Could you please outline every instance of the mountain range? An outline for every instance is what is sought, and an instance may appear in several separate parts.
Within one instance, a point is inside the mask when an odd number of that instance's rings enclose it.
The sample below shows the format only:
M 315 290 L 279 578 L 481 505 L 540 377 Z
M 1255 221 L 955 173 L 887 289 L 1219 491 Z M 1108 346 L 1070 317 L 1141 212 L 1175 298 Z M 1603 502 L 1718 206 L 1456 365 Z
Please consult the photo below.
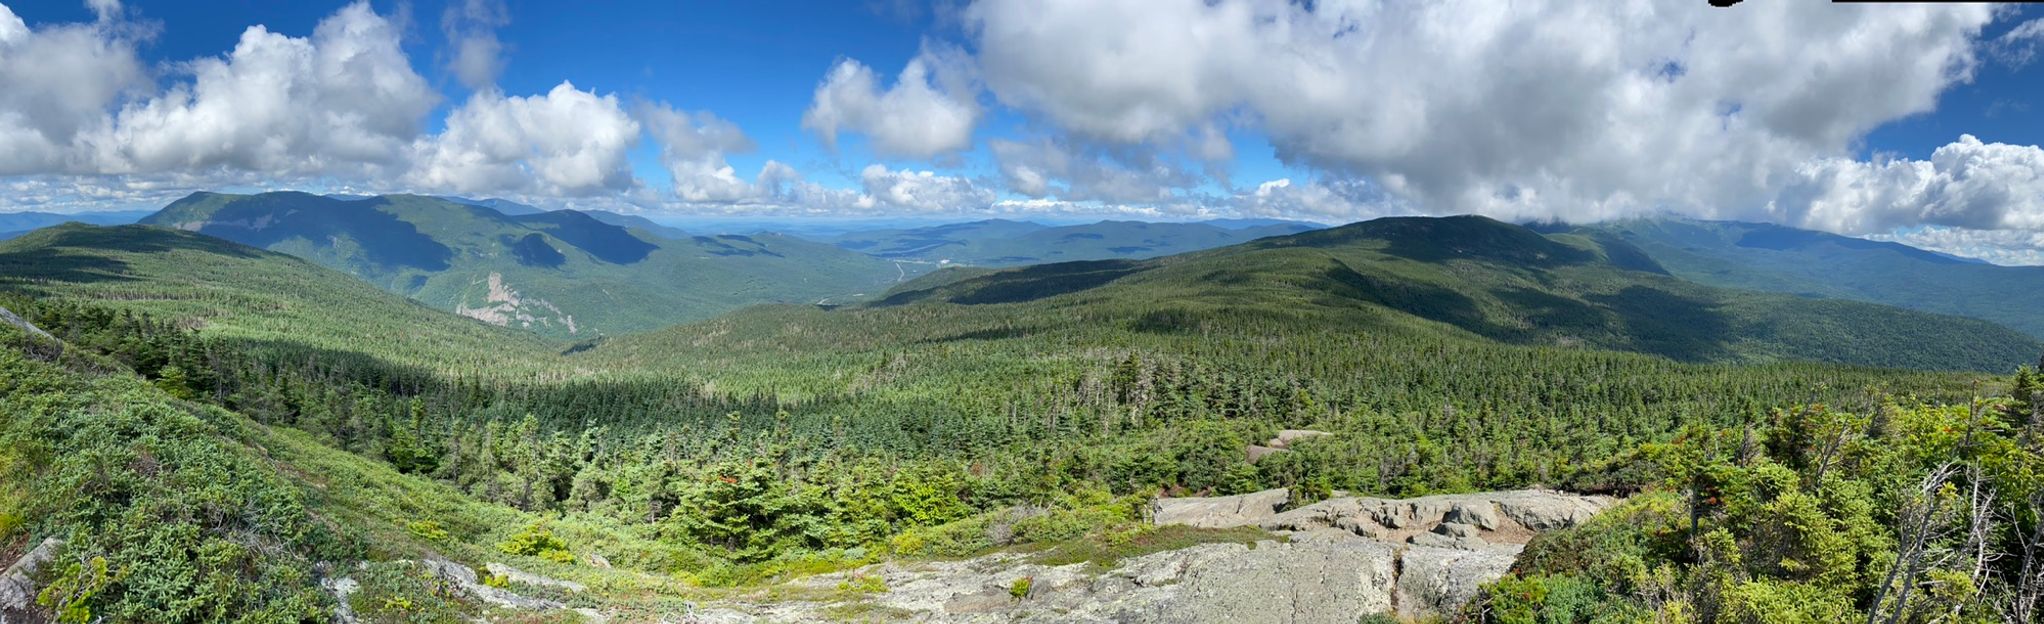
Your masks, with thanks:
M 1628 242 L 1656 261 L 1671 274 L 1689 281 L 1716 286 L 1868 302 L 1991 321 L 2044 338 L 2044 267 L 1995 265 L 1891 242 L 1874 241 L 1769 224 L 1671 219 L 1620 221 L 1578 228 L 1584 235 Z
M 14 238 L 33 230 L 69 222 L 76 222 L 97 225 L 115 225 L 135 222 L 153 213 L 149 211 L 107 211 L 69 214 L 68 213 L 28 212 L 0 213 L 0 240 Z
M 340 199 L 300 193 L 275 192 L 253 195 L 198 193 L 177 201 L 140 222 L 199 233 L 297 256 L 354 275 L 379 287 L 464 316 L 557 337 L 581 337 L 643 330 L 709 316 L 755 303 L 816 301 L 879 292 L 916 268 L 787 236 L 694 236 L 633 217 L 563 210 L 510 215 L 489 207 L 434 197 L 400 195 Z
M 1093 317 L 1116 317 L 1137 331 L 1196 331 L 1205 324 L 1263 317 L 1291 324 L 1349 327 L 1362 333 L 1390 328 L 1469 335 L 1503 343 L 1634 351 L 1689 361 L 1771 361 L 1793 359 L 1934 369 L 1998 369 L 2029 361 L 2044 349 L 2037 339 L 1988 322 L 1847 300 L 1764 293 L 1694 284 L 1667 270 L 1656 257 L 1622 240 L 1577 234 L 1549 235 L 1482 217 L 1386 218 L 1159 259 L 1068 262 L 989 272 L 945 272 L 901 285 L 872 305 L 882 307 L 932 301 L 966 305 L 1031 304 L 1090 310 Z
M 884 258 L 976 266 L 1011 266 L 1066 261 L 1156 257 L 1231 245 L 1269 236 L 1292 234 L 1322 227 L 1305 223 L 1271 220 L 1247 220 L 1176 223 L 1125 221 L 1105 221 L 1089 224 L 1059 226 L 1004 220 L 986 220 L 973 222 L 904 229 L 850 232 L 825 239 L 843 248 Z
M 349 612 L 365 621 L 578 619 L 567 604 L 617 616 L 736 610 L 777 615 L 799 602 L 837 616 L 877 613 L 906 586 L 986 594 L 995 607 L 1057 614 L 1021 580 L 1079 562 L 1110 571 L 1154 554 L 1181 557 L 1275 538 L 1259 528 L 1155 527 L 1139 512 L 1156 497 L 1287 491 L 1306 499 L 1344 491 L 1383 497 L 1533 487 L 1634 494 L 1581 531 L 1534 538 L 1522 562 L 1551 566 L 1584 543 L 1659 544 L 1696 521 L 1717 531 L 1748 530 L 1722 514 L 1688 515 L 1680 475 L 1730 475 L 1726 483 L 1834 483 L 1839 492 L 1868 492 L 1899 459 L 1962 445 L 1953 425 L 1991 412 L 1980 448 L 2022 449 L 2007 398 L 1961 408 L 1994 377 L 2044 350 L 2034 337 L 1984 321 L 1849 300 L 1715 287 L 1686 280 L 1647 249 L 1600 230 L 1542 231 L 1480 217 L 1388 218 L 1155 258 L 1072 261 L 1019 267 L 952 267 L 899 281 L 867 301 L 755 305 L 598 341 L 584 338 L 602 312 L 576 308 L 578 333 L 544 322 L 481 323 L 468 300 L 433 294 L 477 271 L 575 303 L 574 279 L 634 290 L 601 304 L 627 308 L 670 287 L 637 270 L 702 254 L 695 270 L 739 272 L 717 258 L 760 259 L 742 270 L 775 271 L 799 249 L 876 267 L 890 262 L 819 243 L 782 247 L 765 236 L 668 238 L 573 211 L 515 215 L 432 197 L 343 199 L 274 195 L 194 197 L 134 226 L 56 225 L 0 243 L 0 464 L 0 528 L 14 552 L 56 543 L 58 561 L 88 551 L 118 572 L 87 605 L 144 622 L 169 600 L 144 588 L 201 587 L 208 604 L 251 604 L 306 621 Z M 889 584 L 867 564 L 953 560 L 998 551 L 969 565 L 1003 580 Z M 1819 476 L 1775 462 L 1816 457 L 1830 431 L 1848 432 L 1851 458 Z M 1879 427 L 1823 405 L 1890 405 Z M 539 598 L 534 611 L 504 612 L 474 597 Z M 64 565 L 48 587 L 71 587 L 86 566 Z M 652 305 L 635 309 L 646 326 L 669 317 Z

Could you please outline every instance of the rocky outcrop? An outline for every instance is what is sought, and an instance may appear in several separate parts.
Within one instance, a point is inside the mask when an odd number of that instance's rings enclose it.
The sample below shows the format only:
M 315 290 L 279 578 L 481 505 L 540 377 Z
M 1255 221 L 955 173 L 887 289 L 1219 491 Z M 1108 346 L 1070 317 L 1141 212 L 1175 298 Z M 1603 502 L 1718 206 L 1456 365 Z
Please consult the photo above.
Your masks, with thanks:
M 1228 622 L 1283 624 L 1351 624 L 1361 614 L 1393 611 L 1394 599 L 1391 590 L 1398 575 L 1394 547 L 1363 539 L 1307 541 L 1295 544 L 1263 543 L 1252 549 L 1235 543 L 1209 547 L 1209 555 L 1186 563 L 1185 554 L 1176 552 L 1153 556 L 1161 562 L 1185 562 L 1174 586 L 1168 585 L 1176 596 L 1155 602 L 1143 612 L 1127 613 L 1128 621 L 1165 623 Z
M 1277 515 L 1276 509 L 1289 501 L 1289 490 L 1279 488 L 1248 494 L 1217 497 L 1160 498 L 1152 504 L 1152 521 L 1159 525 L 1182 525 L 1203 528 L 1227 528 L 1257 525 Z
M 1295 532 L 1332 528 L 1345 530 L 1360 536 L 1391 542 L 1441 546 L 1461 539 L 1467 548 L 1488 545 L 1522 545 L 1538 532 L 1575 526 L 1614 504 L 1616 499 L 1600 496 L 1585 496 L 1545 490 L 1521 490 L 1517 491 L 1432 496 L 1407 499 L 1358 498 L 1354 497 L 1330 499 L 1279 513 L 1257 524 L 1266 530 Z
M 734 621 L 823 623 L 849 607 L 883 615 L 880 620 L 956 623 L 1035 622 L 1150 624 L 1229 622 L 1282 624 L 1351 623 L 1366 614 L 1392 612 L 1412 619 L 1453 612 L 1473 598 L 1482 584 L 1506 574 L 1527 541 L 1539 531 L 1575 525 L 1614 503 L 1611 499 L 1535 490 L 1404 499 L 1340 498 L 1270 514 L 1288 497 L 1281 489 L 1242 496 L 1158 500 L 1156 520 L 1199 526 L 1262 526 L 1275 538 L 1251 544 L 1206 544 L 1127 559 L 1109 571 L 1092 570 L 1083 565 L 1045 566 L 1010 552 L 961 561 L 892 562 L 795 581 L 796 593 L 879 583 L 886 591 L 815 602 L 784 601 L 753 605 L 723 605 L 715 612 Z M 1012 591 L 1022 577 L 1031 581 L 1019 599 Z
M 548 587 L 560 589 L 575 593 L 586 591 L 586 586 L 580 583 L 555 579 L 534 574 L 501 563 L 492 562 L 485 564 L 485 568 L 490 574 L 512 582 L 538 587 Z
M 34 582 L 37 572 L 51 561 L 64 544 L 63 540 L 53 537 L 44 540 L 10 564 L 4 573 L 0 573 L 0 623 L 43 621 L 43 612 L 34 604 L 39 591 Z
M 462 592 L 484 602 L 500 607 L 531 610 L 549 610 L 564 609 L 565 605 L 555 601 L 524 596 L 507 590 L 480 583 L 474 570 L 465 565 L 442 559 L 427 559 L 421 562 L 428 570 L 453 584 Z

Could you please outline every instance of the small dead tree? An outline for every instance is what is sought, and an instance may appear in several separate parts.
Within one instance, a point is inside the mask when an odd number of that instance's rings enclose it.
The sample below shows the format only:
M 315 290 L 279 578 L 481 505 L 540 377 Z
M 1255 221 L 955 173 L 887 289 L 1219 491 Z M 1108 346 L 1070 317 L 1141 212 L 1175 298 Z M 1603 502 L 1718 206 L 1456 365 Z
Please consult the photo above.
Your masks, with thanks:
M 2018 560 L 2013 578 L 2007 579 L 2007 591 L 2001 611 L 2003 621 L 2013 624 L 2036 622 L 2044 613 L 2040 613 L 2040 607 L 2044 607 L 2044 489 L 2031 494 L 2022 506 L 2011 505 L 2007 515 L 2009 523 L 2019 527 L 2027 521 L 2031 527 L 2026 531 L 2014 531 L 2016 551 L 2012 553 Z
M 1898 546 L 1896 561 L 1875 591 L 1872 607 L 1868 613 L 1867 624 L 1895 624 L 1908 612 L 1910 595 L 1926 572 L 1940 566 L 1951 554 L 1937 545 L 1952 533 L 1952 507 L 1940 503 L 1941 494 L 1959 470 L 1954 464 L 1948 463 L 1939 466 L 1924 476 L 1917 486 L 1908 491 L 1897 514 Z

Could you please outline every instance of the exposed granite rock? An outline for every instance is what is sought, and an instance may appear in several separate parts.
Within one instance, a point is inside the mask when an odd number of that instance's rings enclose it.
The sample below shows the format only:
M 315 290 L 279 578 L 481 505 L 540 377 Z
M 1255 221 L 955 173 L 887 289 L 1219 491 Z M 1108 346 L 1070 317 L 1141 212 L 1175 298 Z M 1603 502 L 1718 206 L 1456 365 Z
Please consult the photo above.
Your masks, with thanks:
M 1537 532 L 1574 526 L 1616 503 L 1611 497 L 1577 495 L 1545 490 L 1523 490 L 1501 492 L 1431 496 L 1408 499 L 1350 498 L 1330 499 L 1279 513 L 1257 524 L 1272 531 L 1304 531 L 1326 528 L 1342 528 L 1372 538 L 1403 542 L 1445 523 L 1475 527 L 1487 542 L 1522 544 Z
M 65 542 L 55 537 L 45 539 L 34 548 L 23 554 L 0 575 L 0 623 L 44 621 L 45 614 L 35 603 L 39 591 L 35 584 L 35 576 L 40 569 L 54 558 Z
M 1288 539 L 1253 544 L 1207 544 L 1131 558 L 1104 572 L 1083 565 L 1045 566 L 1016 553 L 1000 553 L 963 561 L 891 562 L 793 581 L 789 589 L 820 594 L 856 578 L 880 576 L 887 591 L 817 600 L 720 605 L 722 621 L 827 622 L 849 605 L 880 620 L 966 624 L 1023 623 L 1175 624 L 1225 622 L 1284 624 L 1352 623 L 1365 614 L 1390 612 L 1412 619 L 1450 613 L 1474 597 L 1480 585 L 1506 573 L 1534 532 L 1530 527 L 1567 527 L 1612 504 L 1610 499 L 1537 491 L 1444 496 L 1402 500 L 1350 498 L 1328 500 L 1280 514 L 1268 513 L 1289 497 L 1281 489 L 1242 496 L 1159 500 L 1157 520 L 1202 526 L 1261 526 Z M 1031 578 L 1031 590 L 1019 600 L 1009 592 L 1017 578 Z
M 562 609 L 566 606 L 556 601 L 528 597 L 503 589 L 481 584 L 473 570 L 467 566 L 442 559 L 427 559 L 421 562 L 427 569 L 453 583 L 464 593 L 490 604 L 502 607 L 531 610 L 547 610 Z
M 576 593 L 586 591 L 586 587 L 581 583 L 560 580 L 529 573 L 502 563 L 490 562 L 485 565 L 485 569 L 492 575 L 514 582 L 537 587 L 553 587 Z
M 1395 548 L 1369 539 L 1291 544 L 1264 543 L 1253 549 L 1231 544 L 1229 556 L 1212 558 L 1187 568 L 1180 581 L 1177 598 L 1161 605 L 1161 609 L 1149 615 L 1138 615 L 1136 621 L 1165 623 L 1226 622 L 1285 624 L 1352 624 L 1359 614 L 1387 612 L 1393 609 L 1391 589 L 1397 577 Z
M 1289 500 L 1289 490 L 1279 488 L 1248 494 L 1216 497 L 1160 498 L 1152 504 L 1153 522 L 1159 525 L 1183 525 L 1204 528 L 1227 528 L 1256 525 L 1276 516 L 1276 509 Z
M 1474 550 L 1417 546 L 1407 547 L 1400 555 L 1400 570 L 1395 587 L 1399 615 L 1416 618 L 1427 615 L 1451 613 L 1474 597 L 1481 585 L 1501 577 L 1509 570 L 1521 550 L 1521 546 L 1509 545 Z

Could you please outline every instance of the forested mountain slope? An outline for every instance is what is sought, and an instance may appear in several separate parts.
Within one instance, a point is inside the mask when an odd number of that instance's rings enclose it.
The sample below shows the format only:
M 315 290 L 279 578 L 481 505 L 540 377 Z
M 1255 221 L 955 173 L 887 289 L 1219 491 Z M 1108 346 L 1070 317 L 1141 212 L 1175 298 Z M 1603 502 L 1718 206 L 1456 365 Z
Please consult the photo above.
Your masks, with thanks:
M 85 301 L 102 308 L 147 314 L 251 347 L 304 348 L 341 356 L 369 355 L 403 366 L 438 368 L 475 366 L 487 358 L 491 366 L 512 370 L 518 361 L 535 361 L 559 349 L 540 337 L 439 311 L 375 288 L 358 279 L 283 253 L 270 252 L 199 234 L 142 225 L 99 227 L 71 224 L 41 230 L 0 244 L 0 290 L 52 301 Z
M 1003 220 L 982 221 L 898 230 L 880 230 L 848 233 L 829 239 L 840 247 L 884 258 L 983 266 L 1009 266 L 1066 261 L 1156 257 L 1241 243 L 1259 238 L 1312 230 L 1319 226 L 1304 223 L 1251 221 L 1235 222 L 1167 223 L 1128 221 L 1105 221 L 1082 225 L 1054 226 Z
M 1617 221 L 1579 229 L 1586 235 L 1622 240 L 1640 249 L 1675 276 L 1708 285 L 1861 301 L 1987 320 L 2044 338 L 2044 267 L 1999 266 L 1922 250 L 1897 243 L 1866 240 L 1769 224 L 1658 219 Z
M 1358 328 L 1401 327 L 1424 333 L 1453 329 L 1503 343 L 1593 347 L 1656 354 L 1687 361 L 1758 361 L 1800 359 L 1914 368 L 1997 370 L 2030 360 L 2044 346 L 2027 336 L 1990 323 L 1847 301 L 1813 299 L 1706 287 L 1671 277 L 1658 263 L 1627 243 L 1573 235 L 1544 236 L 1528 229 L 1480 217 L 1388 218 L 1191 254 L 1145 261 L 1103 261 L 1040 265 L 892 292 L 875 305 L 938 301 L 961 305 L 1028 304 L 1021 310 L 988 313 L 1027 317 L 1034 310 L 1076 310 L 1125 316 L 1119 322 L 1135 331 L 1187 331 L 1225 319 L 1284 317 L 1292 324 Z
M 1662 276 L 1621 248 L 1479 220 L 1389 220 L 1154 261 L 1112 261 L 933 276 L 872 307 L 769 306 L 578 349 L 408 302 L 306 261 L 208 237 L 154 227 L 60 227 L 0 246 L 0 303 L 64 343 L 58 346 L 0 325 L 0 404 L 12 416 L 0 428 L 0 531 L 9 545 L 70 535 L 51 608 L 75 606 L 119 620 L 209 621 L 226 612 L 325 621 L 338 599 L 318 588 L 341 573 L 362 585 L 348 602 L 369 621 L 551 616 L 494 613 L 413 562 L 439 555 L 476 569 L 491 561 L 589 584 L 578 596 L 497 576 L 489 582 L 649 621 L 734 595 L 829 601 L 849 616 L 889 613 L 866 600 L 885 579 L 791 594 L 744 588 L 883 560 L 965 556 L 1011 546 L 1050 560 L 1115 562 L 1150 550 L 1267 535 L 1165 530 L 1140 520 L 1150 496 L 1289 488 L 1304 502 L 1338 491 L 1391 496 L 1534 486 L 1651 494 L 1613 522 L 1557 539 L 1608 540 L 1679 586 L 1681 604 L 1739 603 L 1691 558 L 1659 547 L 1683 486 L 1731 493 L 1694 516 L 1756 562 L 1803 546 L 1752 527 L 1887 523 L 1857 492 L 1898 495 L 1922 464 L 1901 438 L 1951 446 L 1954 411 L 1918 411 L 1913 401 L 1963 402 L 1983 376 L 1779 361 L 1740 342 L 1690 362 L 1599 347 L 1654 344 L 1606 293 L 1649 287 L 1739 310 L 1731 296 Z M 1841 424 L 1774 408 L 1818 401 L 1872 415 L 1888 398 L 1915 397 L 1873 434 L 1842 439 L 1855 463 L 1839 463 L 1809 496 L 1787 485 Z M 1872 538 L 1813 569 L 1844 575 L 1815 590 L 1766 563 L 1742 569 L 1741 589 L 1785 587 L 1830 610 L 1874 582 L 1850 572 L 1893 555 Z M 1541 582 L 1636 611 L 1614 561 L 1572 568 L 1565 544 L 1540 550 Z M 1550 318 L 1514 288 L 1582 302 L 1597 323 L 1511 323 Z M 1972 456 L 2013 444 L 2016 407 L 1999 402 Z M 1244 449 L 1291 427 L 1330 432 L 1252 463 Z M 1493 596 L 1523 608 L 1547 590 Z
M 412 297 L 430 306 L 504 326 L 531 330 L 547 336 L 584 338 L 604 333 L 639 331 L 702 318 L 754 303 L 811 301 L 878 291 L 909 274 L 891 262 L 789 237 L 771 235 L 670 238 L 675 232 L 631 229 L 574 210 L 507 215 L 485 207 L 421 196 L 389 196 L 344 200 L 299 193 L 279 192 L 248 196 L 198 193 L 169 205 L 142 222 L 196 232 L 302 257 L 350 273 L 386 290 Z

